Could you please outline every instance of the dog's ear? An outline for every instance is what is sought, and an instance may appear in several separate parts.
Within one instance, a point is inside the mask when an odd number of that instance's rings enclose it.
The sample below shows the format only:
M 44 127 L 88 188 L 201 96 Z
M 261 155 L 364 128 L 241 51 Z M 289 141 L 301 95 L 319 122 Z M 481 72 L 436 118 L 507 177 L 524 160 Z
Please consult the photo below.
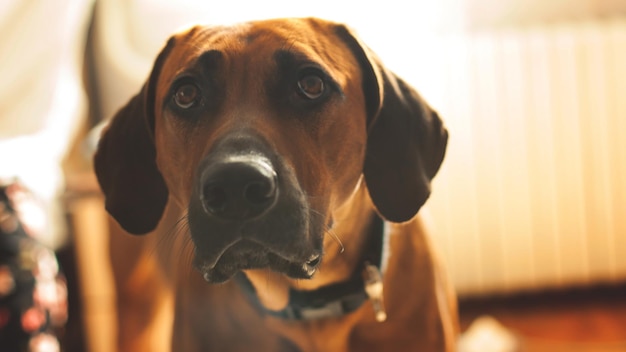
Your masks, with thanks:
M 154 144 L 154 110 L 156 85 L 163 62 L 174 45 L 174 40 L 172 37 L 158 56 L 148 80 L 139 93 L 117 112 L 101 136 L 94 159 L 94 167 L 97 178 L 105 197 L 105 205 L 107 210 L 123 229 L 133 234 L 144 234 L 153 230 L 157 225 L 163 213 L 168 197 L 168 192 L 165 182 L 156 165 L 156 152 Z
M 337 26 L 337 33 L 348 46 L 360 64 L 363 75 L 363 88 L 368 116 L 368 140 L 363 172 L 371 198 L 379 213 L 385 218 L 394 222 L 408 221 L 417 213 L 430 195 L 430 182 L 439 169 L 445 153 L 448 136 L 446 128 L 438 115 L 413 88 L 384 67 L 379 60 L 350 30 L 343 26 Z

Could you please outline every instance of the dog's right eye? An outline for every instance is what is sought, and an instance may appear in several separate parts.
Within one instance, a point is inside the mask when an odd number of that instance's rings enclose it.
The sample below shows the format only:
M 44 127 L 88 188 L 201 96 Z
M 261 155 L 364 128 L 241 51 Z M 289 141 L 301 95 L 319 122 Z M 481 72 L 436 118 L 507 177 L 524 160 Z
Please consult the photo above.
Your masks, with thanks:
M 320 98 L 324 93 L 326 88 L 323 79 L 318 75 L 313 74 L 309 74 L 299 79 L 297 83 L 300 94 L 308 99 L 313 100 Z
M 183 109 L 188 109 L 198 104 L 200 98 L 200 94 L 199 89 L 196 85 L 192 84 L 183 84 L 177 88 L 174 94 L 173 99 L 177 106 Z

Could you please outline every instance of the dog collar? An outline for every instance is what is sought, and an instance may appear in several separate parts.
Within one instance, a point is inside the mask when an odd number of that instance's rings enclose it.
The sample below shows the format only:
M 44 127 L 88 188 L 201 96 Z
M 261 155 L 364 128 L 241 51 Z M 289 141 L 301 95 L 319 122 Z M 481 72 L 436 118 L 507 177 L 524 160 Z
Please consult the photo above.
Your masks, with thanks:
M 367 300 L 371 300 L 376 316 L 376 320 L 380 322 L 386 320 L 386 314 L 383 303 L 383 289 L 382 276 L 385 271 L 388 255 L 388 249 L 389 233 L 387 224 L 379 217 L 375 216 L 373 222 L 373 228 L 371 232 L 363 260 L 363 264 L 348 280 L 321 287 L 315 290 L 303 291 L 290 288 L 289 295 L 289 301 L 287 307 L 281 310 L 270 310 L 264 307 L 259 301 L 254 287 L 243 273 L 237 274 L 236 280 L 254 305 L 259 309 L 269 315 L 287 320 L 315 320 L 329 318 L 336 318 L 350 313 L 361 307 Z

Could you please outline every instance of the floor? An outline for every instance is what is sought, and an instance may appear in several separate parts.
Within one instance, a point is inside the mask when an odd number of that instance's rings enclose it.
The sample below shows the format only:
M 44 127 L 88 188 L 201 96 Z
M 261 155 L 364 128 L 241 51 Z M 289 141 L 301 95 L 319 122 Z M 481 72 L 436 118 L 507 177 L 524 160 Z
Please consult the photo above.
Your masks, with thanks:
M 465 300 L 460 301 L 461 326 L 464 331 L 478 318 L 486 315 L 494 318 L 520 341 L 520 351 L 538 352 L 542 351 L 607 352 L 617 351 L 626 352 L 626 285 L 611 286 L 527 295 L 514 297 Z

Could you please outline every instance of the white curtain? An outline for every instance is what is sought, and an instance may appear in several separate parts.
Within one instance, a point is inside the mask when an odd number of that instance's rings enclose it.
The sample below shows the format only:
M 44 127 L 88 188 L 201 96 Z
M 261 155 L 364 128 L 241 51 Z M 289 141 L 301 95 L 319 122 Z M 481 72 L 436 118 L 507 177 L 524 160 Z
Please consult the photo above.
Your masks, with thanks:
M 0 178 L 7 179 L 17 178 L 29 188 L 44 202 L 49 213 L 39 221 L 46 227 L 45 243 L 53 247 L 62 242 L 64 232 L 57 201 L 62 185 L 61 162 L 68 148 L 79 121 L 84 115 L 86 105 L 81 82 L 81 64 L 87 25 L 90 16 L 91 0 L 26 1 L 20 0 L 1 0 L 0 5 L 0 93 Z

